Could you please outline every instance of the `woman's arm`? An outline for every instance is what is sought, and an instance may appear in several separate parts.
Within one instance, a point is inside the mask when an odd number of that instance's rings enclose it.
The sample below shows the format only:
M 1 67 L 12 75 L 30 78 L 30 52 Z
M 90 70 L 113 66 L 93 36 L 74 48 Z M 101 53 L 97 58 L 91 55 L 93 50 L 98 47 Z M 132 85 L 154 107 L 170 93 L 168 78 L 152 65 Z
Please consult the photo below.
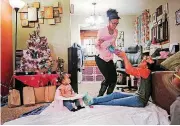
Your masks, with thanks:
M 97 42 L 96 40 L 95 45 L 96 49 L 100 49 L 101 48 L 101 44 L 105 41 L 101 39 L 101 29 L 100 29 L 97 34 Z
M 147 68 L 133 67 L 131 63 L 129 61 L 125 53 L 125 52 L 122 51 L 117 54 L 117 55 L 123 59 L 124 60 L 125 68 L 126 73 L 134 76 L 138 78 L 141 77 L 145 79 L 149 76 L 150 72 L 151 71 Z

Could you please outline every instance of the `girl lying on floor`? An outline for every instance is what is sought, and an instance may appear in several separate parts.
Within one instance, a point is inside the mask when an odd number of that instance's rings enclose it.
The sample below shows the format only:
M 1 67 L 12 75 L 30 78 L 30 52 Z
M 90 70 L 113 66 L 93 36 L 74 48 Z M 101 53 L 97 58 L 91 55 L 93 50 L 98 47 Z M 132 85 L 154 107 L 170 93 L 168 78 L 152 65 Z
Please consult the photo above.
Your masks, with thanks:
M 117 55 L 124 60 L 125 67 L 126 73 L 134 76 L 138 78 L 141 78 L 141 83 L 137 93 L 133 95 L 131 94 L 119 92 L 114 92 L 108 95 L 104 96 L 97 97 L 93 98 L 87 94 L 85 96 L 83 99 L 84 103 L 87 105 L 110 105 L 115 106 L 119 105 L 120 106 L 139 107 L 145 107 L 148 101 L 151 94 L 151 72 L 149 68 L 152 63 L 154 63 L 154 62 L 150 56 L 144 56 L 142 61 L 141 62 L 138 67 L 133 67 L 129 61 L 125 53 L 125 52 L 122 51 L 117 54 Z
M 73 90 L 70 84 L 71 82 L 71 81 L 68 74 L 64 72 L 65 73 L 61 73 L 60 77 L 58 78 L 58 82 L 61 84 L 58 89 L 60 90 L 60 94 L 59 95 L 66 98 L 70 98 L 75 96 L 76 94 Z M 69 109 L 70 111 L 74 112 L 83 108 L 86 108 L 81 106 L 83 105 L 81 105 L 79 99 L 70 100 L 72 99 L 68 100 L 63 100 L 63 105 Z M 72 103 L 76 103 L 75 104 L 77 108 L 74 108 L 72 104 Z

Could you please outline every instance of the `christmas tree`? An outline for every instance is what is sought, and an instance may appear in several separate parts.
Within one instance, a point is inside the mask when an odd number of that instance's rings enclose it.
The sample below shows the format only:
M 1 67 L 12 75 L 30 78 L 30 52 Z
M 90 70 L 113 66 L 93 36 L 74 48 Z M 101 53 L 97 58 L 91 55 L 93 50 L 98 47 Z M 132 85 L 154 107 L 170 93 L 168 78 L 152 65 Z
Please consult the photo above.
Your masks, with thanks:
M 47 67 L 47 63 L 51 58 L 51 53 L 48 44 L 46 36 L 40 37 L 39 32 L 40 34 L 40 28 L 39 24 L 35 31 L 34 30 L 32 34 L 29 34 L 29 39 L 27 41 L 27 50 L 23 50 L 23 56 L 21 60 L 21 65 L 19 67 L 19 71 L 26 71 L 30 72 L 38 70 L 45 68 L 50 69 L 48 65 Z

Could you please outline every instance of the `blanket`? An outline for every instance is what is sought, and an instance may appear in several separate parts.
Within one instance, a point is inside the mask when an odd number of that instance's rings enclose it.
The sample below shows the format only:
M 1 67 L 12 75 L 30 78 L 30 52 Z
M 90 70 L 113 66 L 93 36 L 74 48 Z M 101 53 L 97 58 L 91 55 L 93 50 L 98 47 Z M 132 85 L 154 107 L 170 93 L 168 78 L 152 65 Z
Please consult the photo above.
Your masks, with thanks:
M 4 125 L 44 125 L 42 124 L 49 125 L 100 125 L 150 125 L 168 125 L 169 123 L 168 116 L 167 112 L 154 104 L 150 102 L 148 104 L 145 108 L 129 107 L 119 106 L 110 106 L 96 105 L 92 107 L 94 108 L 87 107 L 78 111 L 74 112 L 71 112 L 65 108 L 61 109 L 58 109 L 58 107 L 56 107 L 54 102 L 52 102 L 52 104 L 48 106 L 45 110 L 38 115 L 32 115 L 25 117 L 20 118 L 4 123 Z

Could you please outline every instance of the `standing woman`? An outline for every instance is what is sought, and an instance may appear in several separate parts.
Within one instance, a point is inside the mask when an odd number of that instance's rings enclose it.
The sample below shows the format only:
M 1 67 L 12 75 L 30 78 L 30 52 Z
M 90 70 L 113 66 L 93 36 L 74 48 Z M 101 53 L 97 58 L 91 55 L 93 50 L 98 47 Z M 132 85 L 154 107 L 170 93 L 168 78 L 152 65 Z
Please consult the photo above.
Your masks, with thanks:
M 97 36 L 97 41 L 95 45 L 96 48 L 98 53 L 97 54 L 95 57 L 96 64 L 103 75 L 105 79 L 101 84 L 101 87 L 99 91 L 99 95 L 97 96 L 103 96 L 106 90 L 107 90 L 107 94 L 111 94 L 113 91 L 116 85 L 117 77 L 116 69 L 113 60 L 113 55 L 108 49 L 108 48 L 111 44 L 114 48 L 116 46 L 115 43 L 118 34 L 118 30 L 116 28 L 119 22 L 120 17 L 118 16 L 118 12 L 114 9 L 109 9 L 107 12 L 107 16 L 109 19 L 109 21 L 108 26 L 105 27 L 101 29 L 99 29 Z

